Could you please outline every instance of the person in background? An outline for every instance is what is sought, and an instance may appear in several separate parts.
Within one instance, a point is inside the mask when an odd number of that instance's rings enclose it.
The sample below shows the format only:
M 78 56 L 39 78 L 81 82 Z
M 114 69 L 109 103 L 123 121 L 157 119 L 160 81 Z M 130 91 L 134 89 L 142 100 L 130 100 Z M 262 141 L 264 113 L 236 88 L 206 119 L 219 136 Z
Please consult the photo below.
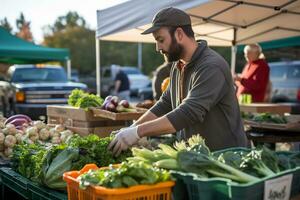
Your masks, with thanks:
M 157 68 L 154 73 L 154 78 L 153 76 L 152 84 L 153 96 L 154 100 L 158 101 L 162 94 L 162 88 L 161 86 L 164 80 L 170 76 L 170 71 L 172 64 L 173 63 L 165 62 Z
M 189 15 L 180 9 L 170 7 L 159 11 L 155 16 L 149 29 L 145 30 L 142 34 L 152 34 L 156 41 L 156 50 L 166 56 L 168 62 L 173 62 L 170 74 L 170 84 L 157 103 L 135 122 L 132 126 L 120 130 L 108 147 L 114 155 L 118 155 L 135 144 L 143 137 L 158 136 L 170 133 L 176 135 L 178 140 L 185 140 L 196 134 L 200 134 L 204 138 L 207 145 L 212 151 L 232 147 L 247 147 L 249 143 L 244 130 L 237 99 L 235 95 L 234 85 L 231 73 L 228 64 L 223 57 L 208 47 L 207 42 L 203 40 L 196 41 L 191 24 L 191 19 Z
M 236 93 L 238 100 L 242 94 L 250 94 L 252 97 L 252 102 L 263 102 L 266 100 L 267 92 L 268 87 L 270 87 L 269 77 L 269 73 L 270 69 L 268 65 L 262 52 L 262 48 L 257 44 L 250 44 L 245 46 L 244 51 L 245 59 L 248 61 L 244 68 L 241 75 L 235 75 L 234 77 L 235 83 L 237 87 L 237 93 Z
M 130 101 L 130 84 L 128 76 L 123 72 L 121 68 L 119 68 L 115 78 L 114 90 L 114 94 L 118 96 L 121 100 L 125 100 Z

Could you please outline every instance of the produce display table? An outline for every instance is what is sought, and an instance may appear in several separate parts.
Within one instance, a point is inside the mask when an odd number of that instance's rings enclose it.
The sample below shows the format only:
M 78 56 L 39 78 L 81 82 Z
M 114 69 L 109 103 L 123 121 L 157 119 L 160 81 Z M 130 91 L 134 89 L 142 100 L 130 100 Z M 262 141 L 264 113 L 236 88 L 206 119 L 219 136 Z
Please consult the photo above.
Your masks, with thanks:
M 44 200 L 67 200 L 67 193 L 61 192 L 40 186 L 28 179 L 24 177 L 10 168 L 6 167 L 2 167 L 0 168 L 1 190 L 1 199 L 5 200 L 12 199 L 13 199 L 7 191 L 7 187 L 8 188 L 13 191 L 19 195 L 18 200 L 21 196 L 23 199 Z
M 93 111 L 89 110 L 86 110 L 70 106 L 49 105 L 51 106 L 47 106 L 47 110 L 48 124 L 53 125 L 61 124 L 65 126 L 72 131 L 82 136 L 85 136 L 92 133 L 96 134 L 100 137 L 106 137 L 113 131 L 128 126 L 132 123 L 132 119 L 128 120 L 115 120 L 109 119 L 102 117 L 95 117 Z
M 300 142 L 300 132 L 294 132 L 278 130 L 266 130 L 251 128 L 250 130 L 246 131 L 246 134 L 249 140 L 251 140 L 255 143 L 253 144 L 262 143 L 269 143 L 271 146 L 271 148 L 275 149 L 275 145 L 276 143 L 293 142 Z
M 278 114 L 284 115 L 282 114 L 286 113 L 291 113 L 291 106 L 289 105 L 283 104 L 265 103 L 253 103 L 249 104 L 240 104 L 240 111 L 243 112 L 260 113 L 269 112 L 267 113 Z

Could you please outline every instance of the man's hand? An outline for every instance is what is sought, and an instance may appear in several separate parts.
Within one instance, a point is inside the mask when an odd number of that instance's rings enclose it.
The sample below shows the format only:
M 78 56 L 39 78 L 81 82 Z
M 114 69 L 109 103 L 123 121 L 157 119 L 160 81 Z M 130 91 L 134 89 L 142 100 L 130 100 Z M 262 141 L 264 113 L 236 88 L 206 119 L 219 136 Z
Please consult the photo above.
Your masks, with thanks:
M 109 144 L 108 149 L 111 150 L 112 150 L 113 155 L 118 156 L 122 151 L 126 150 L 133 145 L 137 143 L 140 138 L 137 132 L 137 126 L 133 127 L 131 127 L 123 129 L 120 130 L 116 135 L 113 141 Z

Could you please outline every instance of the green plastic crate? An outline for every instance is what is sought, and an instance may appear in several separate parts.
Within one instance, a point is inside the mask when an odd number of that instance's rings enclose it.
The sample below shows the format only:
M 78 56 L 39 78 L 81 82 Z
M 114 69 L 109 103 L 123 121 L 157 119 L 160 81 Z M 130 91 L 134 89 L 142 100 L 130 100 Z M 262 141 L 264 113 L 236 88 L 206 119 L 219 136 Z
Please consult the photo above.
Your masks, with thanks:
M 28 186 L 30 199 L 35 200 L 67 200 L 68 198 L 67 193 L 63 192 L 60 192 L 55 190 L 49 189 L 35 183 L 31 182 L 30 183 Z
M 7 187 L 9 188 L 20 195 L 21 196 L 26 199 L 29 199 L 28 186 L 28 182 L 29 180 L 11 169 L 11 168 L 2 167 L 1 169 L 0 167 L 0 176 L 2 180 L 2 191 L 3 191 L 3 187 Z M 3 194 L 4 192 L 2 192 L 2 199 L 4 194 Z
M 298 168 L 282 172 L 271 178 L 270 177 L 259 180 L 259 181 L 247 184 L 238 184 L 230 181 L 226 179 L 218 178 L 198 178 L 190 174 L 175 172 L 172 174 L 179 182 L 184 183 L 186 188 L 182 188 L 185 186 L 182 184 L 174 188 L 178 190 L 182 189 L 183 190 L 187 190 L 188 200 L 213 200 L 217 199 L 228 200 L 228 199 L 237 200 L 243 199 L 244 200 L 259 200 L 263 199 L 264 195 L 264 181 L 283 176 L 289 174 L 293 173 L 293 176 L 291 192 L 291 196 L 293 196 L 300 193 L 300 166 Z M 227 151 L 250 151 L 250 149 L 244 148 L 231 148 L 223 150 L 214 152 L 215 155 L 218 155 Z M 277 152 L 277 154 L 290 154 L 294 152 Z M 176 198 L 176 194 L 174 200 L 181 200 L 180 198 Z

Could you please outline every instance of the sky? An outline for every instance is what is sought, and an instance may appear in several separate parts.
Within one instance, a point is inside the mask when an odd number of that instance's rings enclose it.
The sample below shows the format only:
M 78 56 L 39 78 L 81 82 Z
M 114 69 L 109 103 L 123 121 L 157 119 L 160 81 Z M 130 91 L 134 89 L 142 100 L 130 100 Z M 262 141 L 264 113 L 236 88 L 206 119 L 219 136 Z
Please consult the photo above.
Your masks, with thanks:
M 86 22 L 90 28 L 95 29 L 97 24 L 96 14 L 96 10 L 100 10 L 128 1 L 126 0 L 0 0 L 0 21 L 6 17 L 8 21 L 12 26 L 15 33 L 17 30 L 16 25 L 16 19 L 19 18 L 21 12 L 23 12 L 26 20 L 31 22 L 31 29 L 35 42 L 38 43 L 42 42 L 43 36 L 43 32 L 42 28 L 47 25 L 53 25 L 56 19 L 60 16 L 65 16 L 68 11 L 75 11 L 86 20 Z

